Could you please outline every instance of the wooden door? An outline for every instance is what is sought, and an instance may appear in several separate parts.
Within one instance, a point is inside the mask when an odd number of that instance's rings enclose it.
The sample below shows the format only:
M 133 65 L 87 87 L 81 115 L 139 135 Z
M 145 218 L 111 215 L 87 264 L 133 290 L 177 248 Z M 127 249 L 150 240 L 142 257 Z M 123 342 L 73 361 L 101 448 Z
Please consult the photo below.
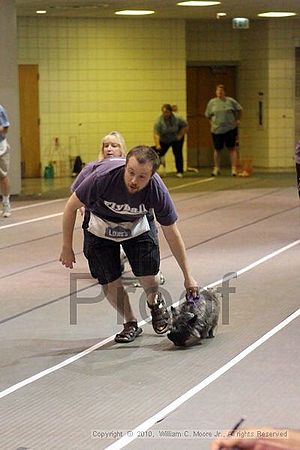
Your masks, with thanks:
M 39 101 L 38 78 L 38 65 L 19 65 L 19 82 L 20 114 L 21 155 L 21 159 L 22 177 L 24 178 L 41 177 L 40 144 Z
M 210 125 L 209 121 L 204 115 L 208 101 L 215 96 L 216 85 L 220 84 L 224 84 L 226 88 L 226 95 L 235 97 L 236 93 L 236 68 L 232 66 L 198 66 L 194 67 L 187 67 L 187 116 L 189 125 L 189 129 L 187 141 L 188 149 L 188 167 L 204 167 L 213 165 L 213 148 L 210 130 Z M 222 159 L 222 165 L 229 164 L 228 152 L 223 152 Z

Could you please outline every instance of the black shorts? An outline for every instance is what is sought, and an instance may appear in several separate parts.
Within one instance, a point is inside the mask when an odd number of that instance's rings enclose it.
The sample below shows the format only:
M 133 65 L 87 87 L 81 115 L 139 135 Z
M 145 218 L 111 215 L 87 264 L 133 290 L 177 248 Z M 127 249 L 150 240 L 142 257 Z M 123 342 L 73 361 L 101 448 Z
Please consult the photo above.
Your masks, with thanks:
M 234 129 L 222 134 L 218 134 L 212 133 L 212 137 L 215 150 L 220 151 L 224 148 L 224 144 L 228 149 L 234 149 L 236 145 L 236 142 L 238 134 L 238 128 Z
M 98 279 L 99 283 L 102 285 L 112 282 L 121 277 L 120 243 L 106 239 L 97 237 L 84 229 L 84 254 L 88 261 L 90 271 L 92 276 Z M 137 277 L 141 276 L 154 275 L 158 274 L 160 263 L 160 255 L 157 231 L 154 223 L 151 223 L 151 227 L 149 231 L 129 240 L 126 240 L 121 243 L 129 262 L 133 273 Z

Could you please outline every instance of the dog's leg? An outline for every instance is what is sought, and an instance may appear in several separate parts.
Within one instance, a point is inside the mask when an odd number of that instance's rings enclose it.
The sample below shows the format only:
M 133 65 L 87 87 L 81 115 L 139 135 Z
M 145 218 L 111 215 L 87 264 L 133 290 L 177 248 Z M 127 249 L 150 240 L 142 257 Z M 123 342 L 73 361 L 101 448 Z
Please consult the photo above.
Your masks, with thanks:
M 207 338 L 214 338 L 215 336 L 214 332 L 215 328 L 214 326 L 213 328 L 212 328 L 209 330 Z
M 200 335 L 201 333 L 201 338 L 203 339 L 207 339 L 205 338 L 209 337 L 209 330 L 208 328 L 204 328 L 203 330 L 202 328 Z

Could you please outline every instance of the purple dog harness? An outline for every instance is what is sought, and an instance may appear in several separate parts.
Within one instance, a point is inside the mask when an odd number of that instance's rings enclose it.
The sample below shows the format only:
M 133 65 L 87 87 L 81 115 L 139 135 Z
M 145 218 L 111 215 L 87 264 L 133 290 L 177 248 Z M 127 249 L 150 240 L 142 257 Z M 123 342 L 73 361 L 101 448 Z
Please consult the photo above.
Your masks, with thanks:
M 195 297 L 194 298 L 191 292 L 190 292 L 186 294 L 186 300 L 187 304 L 192 305 L 199 301 L 204 300 L 204 296 L 200 294 L 199 294 Z

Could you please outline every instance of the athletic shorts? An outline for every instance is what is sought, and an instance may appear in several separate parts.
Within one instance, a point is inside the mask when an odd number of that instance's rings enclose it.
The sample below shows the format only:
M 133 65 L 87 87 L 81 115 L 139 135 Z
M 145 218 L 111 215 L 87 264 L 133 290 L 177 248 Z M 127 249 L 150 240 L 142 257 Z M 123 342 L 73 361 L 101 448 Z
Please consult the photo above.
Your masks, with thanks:
M 98 237 L 84 229 L 84 254 L 88 261 L 90 272 L 93 277 L 97 279 L 101 285 L 110 283 L 120 278 L 122 274 L 120 256 L 120 243 L 111 240 Z M 122 246 L 130 264 L 133 273 L 136 277 L 152 275 L 154 276 L 158 273 L 160 265 L 160 255 L 157 231 L 152 221 L 150 230 L 134 238 L 127 240 L 121 242 Z
M 0 178 L 5 178 L 8 174 L 10 159 L 10 147 L 6 140 L 6 139 L 0 142 Z
M 238 134 L 238 129 L 236 128 L 234 129 L 222 134 L 218 134 L 212 133 L 212 137 L 215 150 L 220 151 L 226 146 L 229 149 L 233 149 L 236 145 L 236 141 Z

